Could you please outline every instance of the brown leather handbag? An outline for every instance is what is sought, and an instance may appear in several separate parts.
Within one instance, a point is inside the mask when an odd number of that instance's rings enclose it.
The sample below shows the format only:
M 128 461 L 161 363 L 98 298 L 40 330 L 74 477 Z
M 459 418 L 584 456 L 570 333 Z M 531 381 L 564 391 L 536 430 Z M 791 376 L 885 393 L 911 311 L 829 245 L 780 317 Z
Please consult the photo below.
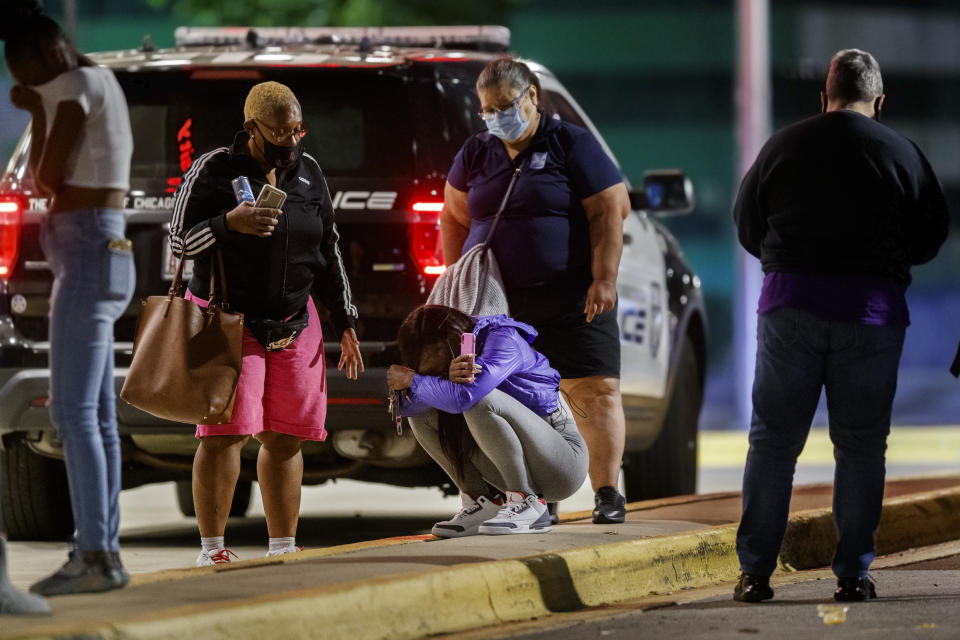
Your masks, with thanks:
M 198 424 L 222 424 L 230 421 L 242 359 L 243 314 L 230 312 L 222 254 L 218 250 L 216 256 L 217 270 L 211 265 L 209 305 L 205 308 L 182 297 L 184 257 L 180 260 L 175 277 L 166 296 L 151 296 L 142 301 L 132 360 L 120 396 L 132 406 L 158 417 L 178 422 Z M 219 271 L 220 289 L 218 294 L 214 274 Z

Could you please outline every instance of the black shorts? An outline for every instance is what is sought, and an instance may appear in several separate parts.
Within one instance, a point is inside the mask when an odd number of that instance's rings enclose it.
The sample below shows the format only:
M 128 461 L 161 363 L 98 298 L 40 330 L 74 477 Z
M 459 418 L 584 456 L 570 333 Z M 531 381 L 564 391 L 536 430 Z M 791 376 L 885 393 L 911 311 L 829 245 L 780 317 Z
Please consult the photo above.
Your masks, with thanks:
M 535 287 L 526 289 L 512 290 L 507 293 L 512 318 L 531 325 L 539 332 L 533 347 L 548 358 L 550 365 L 558 371 L 563 379 L 569 379 L 598 376 L 620 378 L 620 332 L 618 324 L 617 305 L 611 310 L 595 316 L 592 322 L 587 323 L 584 311 L 587 287 Z

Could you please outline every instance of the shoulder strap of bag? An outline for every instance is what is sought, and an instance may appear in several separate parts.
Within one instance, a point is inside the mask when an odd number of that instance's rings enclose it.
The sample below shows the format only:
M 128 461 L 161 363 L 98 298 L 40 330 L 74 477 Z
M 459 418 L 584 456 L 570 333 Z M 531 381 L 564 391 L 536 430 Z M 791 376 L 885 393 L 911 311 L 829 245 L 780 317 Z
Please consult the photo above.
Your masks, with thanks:
M 216 305 L 225 310 L 229 310 L 229 305 L 224 263 L 222 253 L 219 249 L 216 252 L 216 269 L 211 264 L 210 273 L 210 293 L 209 302 L 210 306 Z M 215 274 L 219 274 L 220 288 L 218 293 L 216 289 L 216 279 Z
M 480 267 L 478 288 L 474 306 L 470 311 L 470 315 L 477 315 L 481 309 L 489 275 L 489 260 L 486 259 L 490 248 L 490 242 L 503 212 L 522 169 L 522 164 L 516 167 L 504 195 L 497 213 L 491 226 L 483 243 L 484 248 L 480 257 Z
M 484 241 L 484 245 L 488 245 L 492 238 L 501 216 L 504 211 L 517 180 L 521 172 L 522 167 L 522 166 L 517 166 L 512 176 L 497 212 L 494 217 L 494 220 L 490 228 Z
M 216 271 L 211 264 L 210 274 L 209 303 L 212 305 L 216 305 L 225 310 L 229 310 L 229 305 L 224 263 L 222 253 L 219 249 L 216 252 L 216 260 L 217 266 Z M 168 292 L 168 298 L 178 297 L 182 296 L 183 286 L 182 278 L 186 256 L 185 252 L 182 252 L 177 269 Z M 220 295 L 216 296 L 216 282 L 215 273 L 219 272 L 220 288 Z
M 168 291 L 168 297 L 172 299 L 174 297 L 181 297 L 183 288 L 182 278 L 185 260 L 185 252 L 182 253 L 179 261 L 177 270 Z

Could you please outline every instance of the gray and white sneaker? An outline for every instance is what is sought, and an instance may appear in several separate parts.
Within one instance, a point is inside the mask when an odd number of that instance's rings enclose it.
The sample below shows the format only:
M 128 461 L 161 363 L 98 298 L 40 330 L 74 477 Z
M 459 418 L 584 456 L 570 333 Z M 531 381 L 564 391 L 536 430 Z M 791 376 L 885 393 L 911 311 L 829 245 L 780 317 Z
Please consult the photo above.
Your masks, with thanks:
M 480 525 L 479 532 L 483 534 L 501 535 L 508 534 L 532 534 L 545 533 L 551 531 L 551 520 L 547 505 L 535 495 L 524 496 L 522 492 L 507 492 L 508 502 L 502 507 L 497 515 Z
M 482 496 L 475 500 L 466 493 L 461 493 L 462 506 L 460 511 L 447 521 L 437 522 L 432 529 L 432 534 L 437 537 L 448 538 L 477 535 L 479 526 L 484 522 L 497 514 L 502 506 Z

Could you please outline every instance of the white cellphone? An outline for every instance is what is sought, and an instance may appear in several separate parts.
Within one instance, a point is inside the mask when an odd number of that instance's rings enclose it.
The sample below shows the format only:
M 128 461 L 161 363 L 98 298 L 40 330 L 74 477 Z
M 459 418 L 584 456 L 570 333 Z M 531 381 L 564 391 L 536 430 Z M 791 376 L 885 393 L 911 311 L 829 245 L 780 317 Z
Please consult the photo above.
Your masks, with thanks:
M 285 192 L 276 188 L 269 184 L 264 184 L 257 198 L 255 205 L 258 208 L 280 209 L 284 203 L 287 196 Z

